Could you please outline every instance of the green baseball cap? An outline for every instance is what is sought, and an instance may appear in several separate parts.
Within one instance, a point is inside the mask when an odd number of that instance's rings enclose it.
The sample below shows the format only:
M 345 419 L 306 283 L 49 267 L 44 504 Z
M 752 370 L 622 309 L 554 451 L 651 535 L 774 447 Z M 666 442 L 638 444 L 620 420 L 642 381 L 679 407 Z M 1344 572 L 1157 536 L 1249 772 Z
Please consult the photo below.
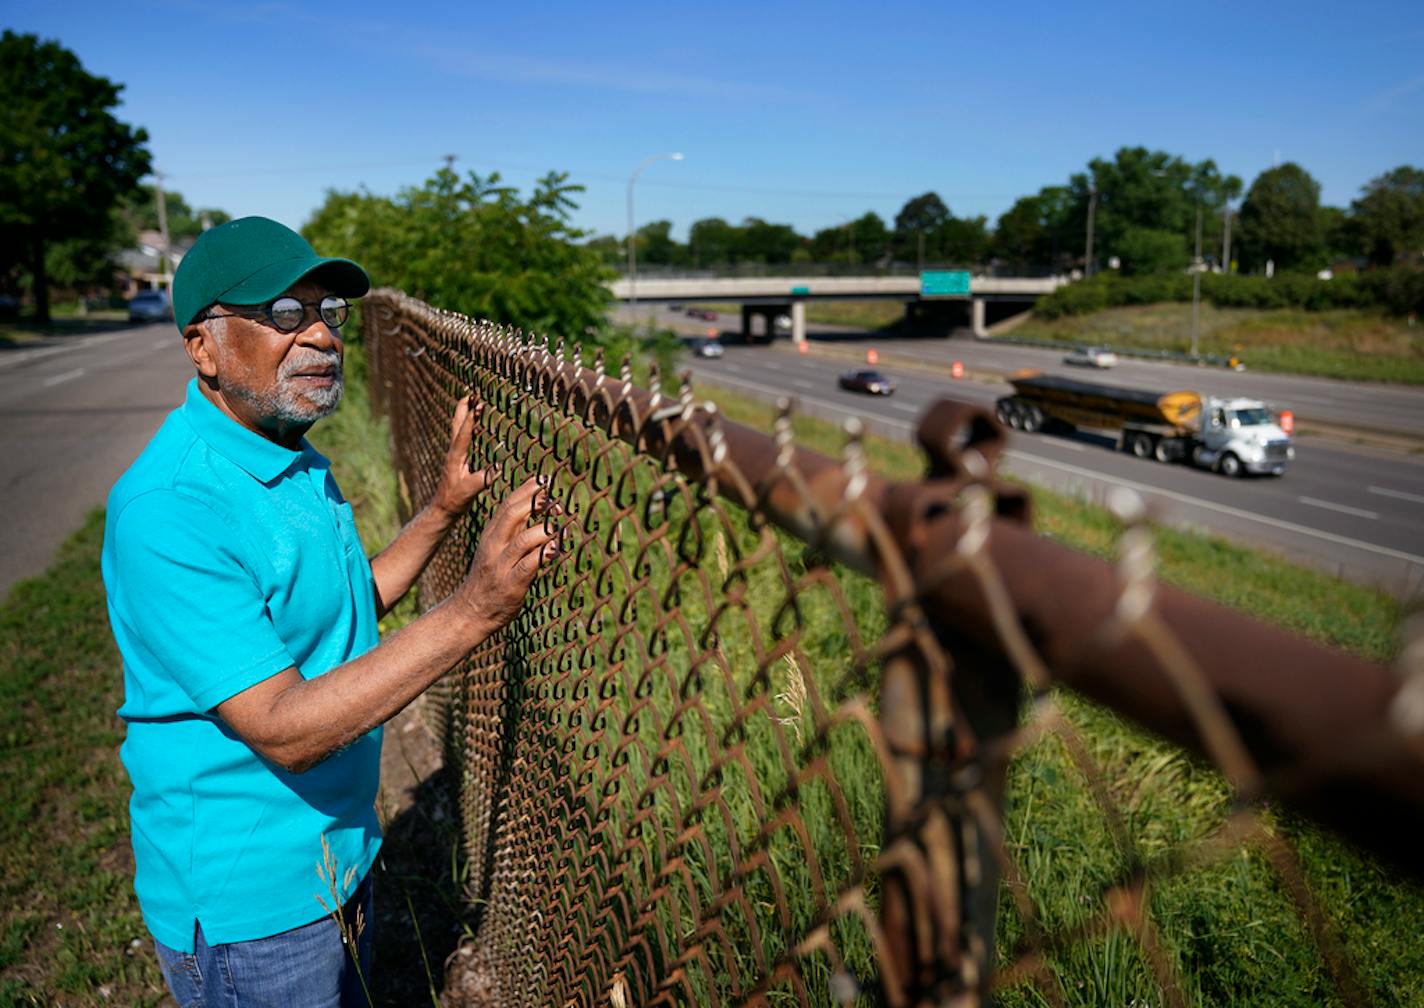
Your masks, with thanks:
M 343 258 L 320 257 L 300 234 L 271 219 L 255 216 L 233 220 L 205 231 L 183 257 L 174 275 L 173 288 L 174 318 L 180 332 L 202 312 L 217 302 L 238 305 L 255 305 L 271 301 L 300 280 L 315 273 L 331 292 L 350 299 L 363 296 L 371 288 L 368 276 L 358 264 Z

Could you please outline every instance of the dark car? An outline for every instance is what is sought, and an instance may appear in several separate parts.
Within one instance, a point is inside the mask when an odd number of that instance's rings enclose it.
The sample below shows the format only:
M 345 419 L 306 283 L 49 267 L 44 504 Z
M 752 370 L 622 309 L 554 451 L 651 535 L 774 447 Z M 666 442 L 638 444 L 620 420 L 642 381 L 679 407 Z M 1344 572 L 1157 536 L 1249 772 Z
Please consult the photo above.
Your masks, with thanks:
M 128 303 L 128 317 L 130 322 L 158 322 L 171 320 L 173 316 L 170 297 L 166 290 L 140 290 Z
M 686 309 L 685 314 L 689 317 L 710 321 L 714 321 L 718 319 L 718 314 L 714 311 L 694 307 Z
M 841 388 L 853 391 L 859 391 L 879 395 L 891 395 L 894 391 L 894 386 L 892 382 L 878 371 L 862 369 L 852 371 L 842 374 L 839 378 L 839 384 Z
M 714 339 L 697 338 L 690 341 L 689 347 L 694 355 L 704 358 L 721 358 L 723 354 L 723 348 L 720 342 Z

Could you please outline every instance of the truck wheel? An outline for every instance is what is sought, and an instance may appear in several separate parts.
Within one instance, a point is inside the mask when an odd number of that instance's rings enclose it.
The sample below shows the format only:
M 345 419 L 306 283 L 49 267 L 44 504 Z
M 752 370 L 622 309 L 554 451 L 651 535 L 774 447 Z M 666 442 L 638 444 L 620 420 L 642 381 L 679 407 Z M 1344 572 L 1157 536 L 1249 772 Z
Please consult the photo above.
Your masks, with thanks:
M 1029 432 L 1037 432 L 1043 425 L 1044 417 L 1040 409 L 1032 404 L 1028 404 L 1023 411 L 1022 424 L 1022 429 Z
M 1220 474 L 1230 478 L 1234 478 L 1242 475 L 1243 468 L 1239 460 L 1234 454 L 1227 452 L 1220 457 L 1217 464 L 1217 469 Z
M 1172 449 L 1168 439 L 1162 438 L 1157 441 L 1154 448 L 1153 455 L 1154 459 L 1160 463 L 1169 463 L 1173 461 Z
M 1137 433 L 1133 437 L 1130 443 L 1130 448 L 1133 454 L 1139 458 L 1147 458 L 1153 454 L 1154 445 L 1152 437 L 1145 433 Z

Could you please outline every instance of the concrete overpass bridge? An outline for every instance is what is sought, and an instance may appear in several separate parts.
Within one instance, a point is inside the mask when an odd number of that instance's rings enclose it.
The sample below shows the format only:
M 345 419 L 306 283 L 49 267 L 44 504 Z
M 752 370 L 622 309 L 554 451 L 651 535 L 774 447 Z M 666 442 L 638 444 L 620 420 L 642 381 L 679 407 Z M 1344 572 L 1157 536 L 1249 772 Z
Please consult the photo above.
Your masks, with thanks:
M 779 315 L 789 315 L 792 321 L 791 337 L 797 341 L 805 338 L 805 304 L 817 300 L 891 300 L 914 304 L 913 311 L 954 319 L 960 316 L 978 336 L 983 334 L 991 321 L 1029 309 L 1038 298 L 1069 282 L 1066 277 L 988 277 L 952 272 L 905 276 L 733 278 L 718 277 L 640 278 L 633 284 L 625 276 L 609 285 L 615 300 L 627 302 L 668 303 L 695 301 L 741 303 L 742 335 L 750 341 L 758 336 L 753 331 L 754 318 L 763 318 L 762 336 L 769 340 L 774 333 L 774 319 Z

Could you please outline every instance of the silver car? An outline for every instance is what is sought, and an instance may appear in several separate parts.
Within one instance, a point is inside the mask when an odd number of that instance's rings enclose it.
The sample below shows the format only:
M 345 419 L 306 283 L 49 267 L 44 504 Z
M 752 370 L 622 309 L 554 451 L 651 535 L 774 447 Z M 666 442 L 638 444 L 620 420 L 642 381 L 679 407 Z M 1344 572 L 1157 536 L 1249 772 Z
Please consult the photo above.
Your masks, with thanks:
M 1064 357 L 1064 363 L 1074 365 L 1101 368 L 1110 368 L 1118 365 L 1118 356 L 1113 352 L 1102 347 L 1091 346 L 1076 348 Z

